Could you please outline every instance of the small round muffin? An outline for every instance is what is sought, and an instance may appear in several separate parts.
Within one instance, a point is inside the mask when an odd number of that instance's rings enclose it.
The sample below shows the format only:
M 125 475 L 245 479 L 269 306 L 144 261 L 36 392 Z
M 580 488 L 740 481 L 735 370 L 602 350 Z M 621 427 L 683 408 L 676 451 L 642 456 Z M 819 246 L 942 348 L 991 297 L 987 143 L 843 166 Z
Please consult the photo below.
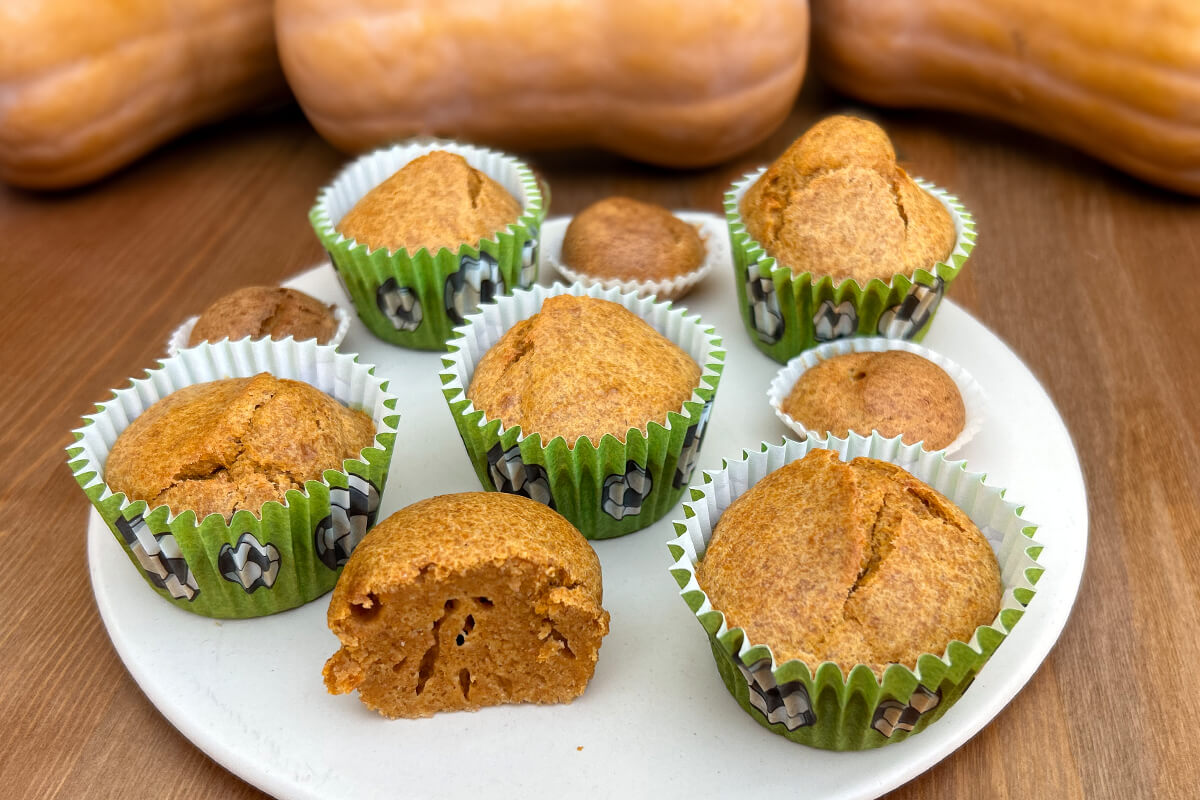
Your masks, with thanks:
M 459 154 L 438 150 L 414 159 L 364 195 L 336 226 L 336 230 L 348 238 L 367 245 L 371 249 L 406 250 L 412 254 L 425 247 L 432 255 L 444 247 L 455 251 L 463 244 L 477 246 L 480 239 L 491 237 L 518 219 L 522 209 L 517 200 L 495 180 L 473 167 Z
M 597 445 L 606 433 L 624 442 L 629 429 L 645 430 L 651 420 L 665 424 L 669 411 L 680 411 L 700 381 L 701 368 L 687 353 L 634 314 L 618 304 L 597 298 L 560 295 L 547 298 L 540 312 L 514 325 L 480 360 L 467 391 L 468 398 L 491 419 L 500 419 L 506 427 L 520 426 L 524 435 L 540 434 L 544 443 L 561 435 L 571 447 L 584 435 Z
M 885 437 L 901 436 L 906 444 L 924 443 L 926 449 L 937 450 L 949 446 L 962 431 L 966 421 L 964 402 L 956 384 L 938 365 L 916 354 L 897 350 L 845 353 L 820 362 L 802 374 L 780 406 L 783 411 L 811 431 L 832 433 L 836 437 L 845 438 L 850 430 L 865 436 L 875 429 Z
M 131 422 L 114 443 L 105 466 L 105 480 L 113 492 L 123 492 L 131 501 L 144 500 L 153 508 L 165 503 L 175 515 L 191 509 L 199 521 L 210 514 L 220 514 L 228 521 L 236 511 L 246 509 L 258 514 L 263 504 L 273 500 L 282 502 L 288 489 L 302 490 L 307 480 L 320 480 L 325 469 L 340 470 L 344 460 L 354 458 L 374 441 L 374 420 L 364 412 L 351 410 L 307 383 L 277 378 L 265 372 L 250 378 L 234 378 L 192 385 L 164 397 Z
M 675 217 L 664 207 L 623 197 L 610 197 L 594 203 L 572 219 L 563 238 L 562 259 L 569 267 L 590 277 L 645 281 L 669 280 L 693 272 L 703 264 L 706 256 L 705 246 L 695 227 Z
M 971 520 L 942 495 L 897 466 L 870 458 L 857 458 L 846 464 L 833 451 L 819 449 L 769 474 L 727 508 L 718 522 L 695 577 L 715 608 L 723 612 L 730 628 L 742 627 L 751 641 L 769 645 L 778 664 L 790 659 L 802 660 L 815 672 L 820 664 L 833 661 L 845 673 L 863 663 L 880 676 L 890 663 L 914 669 L 921 653 L 942 654 L 951 640 L 969 641 L 978 626 L 990 624 L 999 612 L 1002 594 L 1000 570 L 991 546 Z
M 391 515 L 366 535 L 349 560 L 332 594 L 327 622 L 342 644 L 323 669 L 327 691 L 338 695 L 358 689 L 362 703 L 388 717 L 425 717 L 440 711 L 467 710 L 504 703 L 566 703 L 583 693 L 593 673 L 603 637 L 608 633 L 609 615 L 602 607 L 601 563 L 582 535 L 558 513 L 535 501 L 510 494 L 477 492 L 439 496 L 421 501 Z
M 787 149 L 746 192 L 740 209 L 749 233 L 766 251 L 795 274 L 811 272 L 815 280 L 828 275 L 837 283 L 851 278 L 864 287 L 872 278 L 889 282 L 898 274 L 911 275 L 918 269 L 927 269 L 948 257 L 955 244 L 954 223 L 942 203 L 916 185 L 896 161 L 892 144 L 882 129 L 872 122 L 847 116 L 833 116 L 820 121 Z
M 327 306 L 309 295 L 293 289 L 269 286 L 254 286 L 242 288 L 220 298 L 207 307 L 197 320 L 188 341 L 188 346 L 194 346 L 204 341 L 239 340 L 245 338 L 261 338 L 282 339 L 290 336 L 299 341 L 315 339 L 321 344 L 327 344 L 337 331 L 338 324 L 332 312 L 334 306 Z

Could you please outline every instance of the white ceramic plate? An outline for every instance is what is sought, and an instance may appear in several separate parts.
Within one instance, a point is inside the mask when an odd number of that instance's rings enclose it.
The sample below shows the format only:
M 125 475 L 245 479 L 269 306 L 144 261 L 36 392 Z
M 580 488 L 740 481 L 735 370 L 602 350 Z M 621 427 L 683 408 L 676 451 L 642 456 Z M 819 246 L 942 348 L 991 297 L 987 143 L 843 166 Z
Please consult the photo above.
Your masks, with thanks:
M 961 309 L 946 301 L 926 342 L 968 369 L 984 387 L 995 410 L 986 427 L 958 455 L 1026 506 L 1026 518 L 1039 523 L 1046 573 L 1024 618 L 965 695 L 939 722 L 907 741 L 863 753 L 832 753 L 798 746 L 763 729 L 737 706 L 719 679 L 706 638 L 668 574 L 672 513 L 652 527 L 626 537 L 596 543 L 604 574 L 604 604 L 613 616 L 593 681 L 585 694 L 571 705 L 500 707 L 417 720 L 388 721 L 363 707 L 356 697 L 326 695 L 320 669 L 338 644 L 325 625 L 326 599 L 275 616 L 247 621 L 217 621 L 188 614 L 154 597 L 95 513 L 88 527 L 88 554 L 97 603 L 114 645 L 137 683 L 173 725 L 215 760 L 260 789 L 283 798 L 562 796 L 646 797 L 730 795 L 751 785 L 765 796 L 871 798 L 904 783 L 945 757 L 991 720 L 1029 679 L 1056 641 L 1068 617 L 1082 575 L 1087 539 L 1086 497 L 1077 457 L 1059 415 L 1033 375 L 1003 343 Z M 401 350 L 375 340 L 356 319 L 341 348 L 377 365 L 401 399 L 397 450 L 381 509 L 383 516 L 431 494 L 480 489 L 439 388 L 440 353 Z M 685 300 L 723 335 L 729 356 L 701 454 L 701 468 L 718 468 L 722 459 L 789 433 L 762 397 L 778 365 L 752 347 L 737 312 L 731 270 L 718 270 Z M 290 284 L 328 302 L 344 300 L 333 271 L 325 264 L 296 277 Z

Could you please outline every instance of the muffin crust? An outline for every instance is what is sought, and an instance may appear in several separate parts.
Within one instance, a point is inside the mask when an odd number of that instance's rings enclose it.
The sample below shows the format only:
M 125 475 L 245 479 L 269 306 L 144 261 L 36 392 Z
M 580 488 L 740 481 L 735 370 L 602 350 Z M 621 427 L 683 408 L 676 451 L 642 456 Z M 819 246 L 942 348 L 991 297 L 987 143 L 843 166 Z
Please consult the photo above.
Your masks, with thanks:
M 570 267 L 589 276 L 627 280 L 666 281 L 692 272 L 702 265 L 706 255 L 705 247 L 695 227 L 675 217 L 664 207 L 623 197 L 609 197 L 594 203 L 572 219 L 565 234 L 562 247 L 563 260 Z
M 188 342 L 191 347 L 204 341 L 239 340 L 247 337 L 281 339 L 291 336 L 298 341 L 315 339 L 321 344 L 328 343 L 337 331 L 337 322 L 332 313 L 333 308 L 302 292 L 288 288 L 265 286 L 243 287 L 220 298 L 207 307 L 196 322 Z

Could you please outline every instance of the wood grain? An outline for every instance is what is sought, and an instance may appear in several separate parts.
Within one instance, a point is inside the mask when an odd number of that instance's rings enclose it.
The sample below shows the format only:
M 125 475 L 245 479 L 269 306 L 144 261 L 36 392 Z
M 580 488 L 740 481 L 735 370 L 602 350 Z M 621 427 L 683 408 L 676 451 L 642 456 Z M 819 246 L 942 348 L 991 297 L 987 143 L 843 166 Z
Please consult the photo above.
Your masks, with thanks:
M 945 114 L 873 111 L 892 133 L 901 157 L 921 175 L 960 194 L 979 222 L 980 244 L 951 295 L 1010 344 L 1040 378 L 1066 419 L 1083 463 L 1092 521 L 1087 569 L 1074 613 L 1057 648 L 1026 688 L 992 724 L 945 761 L 893 794 L 896 798 L 1022 797 L 1113 798 L 1194 796 L 1199 749 L 1193 727 L 1200 714 L 1190 668 L 1200 662 L 1200 414 L 1196 406 L 1200 369 L 1200 203 L 1141 185 L 1066 148 L 996 125 Z M 95 400 L 155 362 L 169 331 L 185 316 L 239 285 L 278 282 L 323 256 L 305 217 L 316 191 L 344 160 L 312 133 L 294 108 L 197 132 L 90 190 L 42 196 L 0 188 L 0 265 L 4 299 L 0 335 L 0 449 L 6 481 L 0 496 L 0 795 L 17 797 L 262 797 L 259 792 L 217 766 L 176 732 L 143 697 L 112 649 L 91 596 L 85 552 L 86 503 L 63 463 L 69 431 Z M 732 178 L 773 157 L 816 118 L 847 103 L 810 87 L 785 125 L 771 140 L 733 163 L 703 172 L 660 171 L 589 151 L 531 156 L 531 161 L 553 188 L 553 212 L 571 212 L 616 192 L 674 206 L 718 210 L 721 194 Z M 45 572 L 48 552 L 57 571 Z

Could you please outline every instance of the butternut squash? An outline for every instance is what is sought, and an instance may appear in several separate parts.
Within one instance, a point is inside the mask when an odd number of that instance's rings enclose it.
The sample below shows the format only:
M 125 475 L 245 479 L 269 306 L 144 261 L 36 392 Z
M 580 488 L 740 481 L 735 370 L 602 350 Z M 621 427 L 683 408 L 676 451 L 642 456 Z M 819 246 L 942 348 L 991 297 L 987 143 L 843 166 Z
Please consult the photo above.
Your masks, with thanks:
M 311 122 L 326 139 L 343 150 L 358 151 L 413 134 L 430 134 L 476 141 L 511 150 L 593 145 L 656 164 L 687 167 L 718 163 L 764 140 L 786 118 L 804 74 L 808 39 L 808 0 L 717 0 L 697 4 L 666 0 L 516 0 L 510 3 L 425 0 L 276 0 L 276 31 L 281 61 L 291 87 Z
M 184 130 L 260 103 L 286 91 L 275 53 L 271 0 L 22 0 L 0 3 L 0 180 L 33 188 L 73 187 L 103 177 Z
M 1200 194 L 1200 2 L 1192 0 L 812 0 L 814 65 L 829 83 L 848 94 L 876 104 L 951 109 L 1000 119 L 1068 143 L 1147 181 L 1192 194 Z

